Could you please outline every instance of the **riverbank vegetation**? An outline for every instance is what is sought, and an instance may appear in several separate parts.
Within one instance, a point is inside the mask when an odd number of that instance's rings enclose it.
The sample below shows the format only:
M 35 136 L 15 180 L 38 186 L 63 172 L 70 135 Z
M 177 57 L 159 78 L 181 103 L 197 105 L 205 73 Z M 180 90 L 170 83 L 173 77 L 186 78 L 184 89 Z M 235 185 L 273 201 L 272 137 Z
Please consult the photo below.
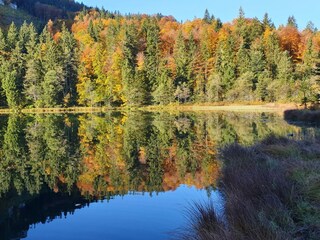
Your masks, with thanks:
M 296 141 L 281 137 L 270 136 L 251 147 L 245 147 L 235 144 L 224 147 L 221 151 L 221 158 L 224 162 L 224 168 L 220 185 L 225 198 L 224 216 L 214 211 L 213 203 L 203 205 L 198 204 L 191 210 L 189 227 L 181 236 L 185 239 L 312 239 L 318 239 L 320 232 L 320 210 L 319 206 L 320 198 L 319 176 L 320 164 L 320 141 Z
M 319 95 L 320 55 L 320 34 L 311 22 L 302 32 L 298 29 L 294 17 L 289 17 L 287 24 L 275 27 L 267 13 L 262 20 L 246 18 L 241 8 L 238 17 L 230 23 L 224 23 L 206 11 L 204 18 L 180 23 L 170 16 L 123 15 L 102 10 L 84 10 L 77 15 L 71 28 L 50 21 L 39 35 L 33 24 L 23 24 L 19 29 L 15 24 L 11 24 L 8 30 L 2 29 L 0 33 L 0 79 L 1 83 L 0 106 L 12 108 L 43 108 L 76 106 L 87 107 L 163 105 L 173 103 L 181 103 L 196 104 L 208 102 L 317 102 Z

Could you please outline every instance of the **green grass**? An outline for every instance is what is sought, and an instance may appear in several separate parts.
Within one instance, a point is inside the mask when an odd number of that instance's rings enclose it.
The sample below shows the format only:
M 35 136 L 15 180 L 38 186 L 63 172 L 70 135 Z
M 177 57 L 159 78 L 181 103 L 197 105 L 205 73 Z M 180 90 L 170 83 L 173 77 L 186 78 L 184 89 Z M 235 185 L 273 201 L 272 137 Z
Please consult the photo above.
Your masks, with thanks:
M 216 103 L 209 103 L 205 104 L 177 104 L 163 105 L 141 106 L 143 107 L 135 106 L 109 107 L 66 107 L 58 108 L 60 107 L 50 108 L 24 108 L 19 110 L 9 109 L 0 109 L 0 114 L 6 114 L 14 112 L 31 113 L 50 113 L 73 112 L 77 113 L 86 112 L 101 112 L 113 110 L 126 111 L 134 111 L 138 110 L 145 111 L 153 111 L 160 112 L 158 111 L 171 112 L 190 112 L 213 111 L 221 111 L 244 112 L 277 112 L 282 113 L 289 106 L 285 105 L 255 104 L 238 104 Z

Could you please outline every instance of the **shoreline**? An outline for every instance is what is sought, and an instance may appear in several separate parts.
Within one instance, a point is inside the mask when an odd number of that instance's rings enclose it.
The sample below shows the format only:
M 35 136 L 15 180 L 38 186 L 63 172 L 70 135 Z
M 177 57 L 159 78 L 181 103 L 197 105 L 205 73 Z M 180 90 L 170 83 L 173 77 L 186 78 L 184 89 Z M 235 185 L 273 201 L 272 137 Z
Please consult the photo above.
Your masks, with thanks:
M 295 140 L 273 135 L 267 137 L 249 146 L 241 145 L 237 143 L 231 144 L 220 149 L 220 159 L 223 163 L 220 185 L 217 186 L 225 197 L 223 216 L 217 211 L 212 202 L 198 203 L 192 205 L 187 216 L 190 223 L 182 231 L 183 239 L 196 239 L 191 236 L 204 236 L 200 239 L 212 239 L 212 235 L 217 239 L 318 239 L 320 228 L 320 208 L 319 204 L 320 197 L 318 185 L 320 163 L 319 159 L 320 149 L 320 139 L 316 138 L 312 141 L 306 140 Z
M 174 111 L 191 112 L 218 111 L 245 112 L 280 112 L 282 113 L 287 110 L 292 109 L 299 109 L 298 105 L 293 103 L 283 104 L 274 103 L 260 104 L 233 104 L 222 103 L 218 104 L 206 104 L 184 105 L 160 105 L 137 107 L 79 107 L 57 108 L 25 108 L 20 110 L 14 109 L 0 109 L 0 115 L 4 115 L 16 113 L 41 113 L 39 114 L 51 113 L 102 113 L 110 111 L 135 111 L 135 110 L 151 112 L 156 111 L 165 111 L 170 112 Z

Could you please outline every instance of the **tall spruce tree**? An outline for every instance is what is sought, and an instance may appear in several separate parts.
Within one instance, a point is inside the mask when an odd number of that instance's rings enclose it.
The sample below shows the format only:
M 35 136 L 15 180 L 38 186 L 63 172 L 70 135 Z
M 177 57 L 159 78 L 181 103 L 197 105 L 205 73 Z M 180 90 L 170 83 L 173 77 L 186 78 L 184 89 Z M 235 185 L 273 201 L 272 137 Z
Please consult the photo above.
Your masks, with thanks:
M 121 70 L 124 87 L 124 91 L 127 99 L 126 105 L 140 105 L 144 100 L 140 97 L 144 95 L 139 93 L 143 89 L 140 89 L 142 83 L 138 82 L 141 78 L 135 76 L 136 72 L 135 72 L 137 65 L 136 58 L 138 51 L 137 44 L 137 27 L 133 24 L 129 24 L 124 26 L 124 37 L 122 47 L 123 54 L 122 71 Z
M 157 82 L 159 66 L 160 52 L 159 46 L 160 42 L 160 31 L 159 27 L 155 18 L 151 18 L 153 19 L 148 20 L 146 27 L 145 25 L 146 31 L 146 44 L 145 57 L 144 61 L 147 79 L 149 87 L 148 91 L 154 91 L 157 87 L 158 83 Z
M 16 26 L 14 22 L 13 21 L 9 27 L 7 35 L 7 45 L 9 50 L 13 50 L 16 46 L 16 44 L 18 40 L 18 31 Z
M 63 23 L 61 34 L 61 36 L 59 40 L 59 44 L 62 54 L 61 58 L 63 75 L 64 79 L 64 83 L 63 94 L 65 105 L 70 106 L 76 104 L 77 95 L 76 90 L 77 76 L 78 64 L 78 60 L 77 43 L 72 33 L 71 34 L 66 27 Z
M 222 98 L 225 93 L 231 88 L 236 78 L 236 74 L 235 53 L 235 42 L 233 36 L 229 34 L 226 39 L 219 43 L 218 50 L 215 67 L 218 74 L 220 75 L 221 79 L 221 87 L 223 90 L 223 94 L 221 94 Z

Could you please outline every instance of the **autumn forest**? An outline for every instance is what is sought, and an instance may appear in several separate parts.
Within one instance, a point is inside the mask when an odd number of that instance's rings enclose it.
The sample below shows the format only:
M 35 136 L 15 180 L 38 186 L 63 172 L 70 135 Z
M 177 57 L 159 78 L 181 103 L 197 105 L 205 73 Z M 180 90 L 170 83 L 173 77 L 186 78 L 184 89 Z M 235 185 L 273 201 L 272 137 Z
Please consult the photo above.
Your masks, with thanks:
M 231 22 L 224 23 L 206 11 L 203 18 L 181 23 L 170 16 L 154 15 L 123 15 L 102 10 L 83 10 L 76 16 L 73 25 L 49 21 L 41 33 L 30 23 L 25 23 L 19 28 L 13 22 L 8 29 L 0 29 L 0 105 L 4 108 L 36 108 L 82 106 L 92 107 L 97 106 L 127 106 L 164 105 L 175 103 L 246 102 L 315 102 L 319 100 L 320 52 L 320 33 L 311 22 L 304 30 L 299 30 L 294 17 L 289 17 L 287 23 L 276 28 L 267 13 L 262 20 L 246 18 L 244 11 L 240 9 L 238 17 Z

